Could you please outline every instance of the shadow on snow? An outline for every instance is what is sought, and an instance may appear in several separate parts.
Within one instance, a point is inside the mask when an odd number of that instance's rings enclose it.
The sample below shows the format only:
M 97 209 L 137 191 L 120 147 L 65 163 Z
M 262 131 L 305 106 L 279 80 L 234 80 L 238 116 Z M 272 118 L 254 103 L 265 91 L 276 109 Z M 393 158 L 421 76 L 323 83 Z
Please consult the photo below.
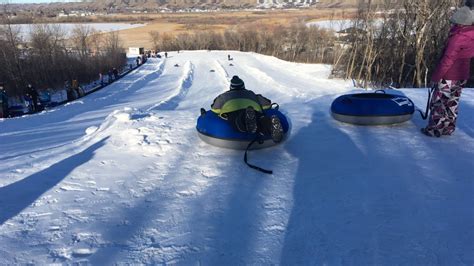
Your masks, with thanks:
M 16 182 L 0 188 L 0 206 L 2 206 L 2 210 L 0 213 L 0 224 L 4 223 L 18 214 L 30 205 L 43 194 L 59 183 L 70 173 L 76 168 L 88 162 L 93 156 L 95 151 L 104 145 L 104 143 L 107 138 L 105 138 L 79 153 L 71 156 L 39 172 L 37 172 L 27 177 Z
M 462 158 L 448 140 L 428 138 L 405 127 L 419 127 L 419 120 L 392 127 L 360 127 L 342 124 L 331 119 L 328 113 L 315 111 L 312 123 L 303 128 L 286 145 L 287 150 L 299 159 L 299 167 L 295 175 L 293 194 L 293 205 L 285 233 L 280 260 L 281 265 L 324 264 L 353 264 L 357 265 L 380 264 L 472 264 L 474 260 L 472 251 L 474 235 L 473 231 L 474 221 L 472 206 L 474 192 L 471 173 L 464 172 L 465 164 L 471 164 L 468 154 Z M 298 145 L 302 138 L 307 140 L 305 145 Z M 433 169 L 427 169 L 425 165 L 432 165 Z

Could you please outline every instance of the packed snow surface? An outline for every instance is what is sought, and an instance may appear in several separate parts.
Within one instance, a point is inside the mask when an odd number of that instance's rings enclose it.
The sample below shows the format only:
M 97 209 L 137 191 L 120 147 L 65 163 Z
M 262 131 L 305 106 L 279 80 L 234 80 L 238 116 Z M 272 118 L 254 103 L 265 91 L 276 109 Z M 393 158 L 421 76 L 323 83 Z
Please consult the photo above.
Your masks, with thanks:
M 233 52 L 186 51 L 172 54 L 166 59 L 152 59 L 125 77 L 102 90 L 70 103 L 38 114 L 0 121 L 0 264 L 90 263 L 102 265 L 124 263 L 207 265 L 297 265 L 301 264 L 318 265 L 473 265 L 474 258 L 474 91 L 465 88 L 461 101 L 457 130 L 452 137 L 430 138 L 419 133 L 419 129 L 427 124 L 417 114 L 409 121 L 400 125 L 368 127 L 340 123 L 330 117 L 330 104 L 337 96 L 354 91 L 350 81 L 328 79 L 331 66 L 291 63 L 258 54 Z M 266 175 L 245 166 L 242 152 L 210 146 L 199 139 L 195 127 L 200 107 L 209 108 L 215 96 L 227 90 L 232 75 L 240 75 L 247 87 L 277 102 L 291 122 L 291 132 L 287 141 L 275 147 L 251 152 L 248 157 L 252 163 L 274 170 L 274 175 Z M 425 107 L 426 89 L 404 89 L 395 93 L 406 93 L 420 109 Z M 227 61 L 227 54 L 231 54 L 233 61 Z

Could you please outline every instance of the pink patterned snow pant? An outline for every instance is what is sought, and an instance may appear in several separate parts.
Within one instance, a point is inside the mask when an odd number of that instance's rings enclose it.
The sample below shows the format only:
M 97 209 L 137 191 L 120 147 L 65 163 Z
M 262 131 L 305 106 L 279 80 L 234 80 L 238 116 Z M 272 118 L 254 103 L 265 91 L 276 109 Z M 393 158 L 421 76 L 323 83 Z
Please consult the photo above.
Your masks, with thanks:
M 455 131 L 456 122 L 458 111 L 459 100 L 461 95 L 462 90 L 467 81 L 462 81 L 449 80 L 438 83 L 438 87 L 433 92 L 430 104 L 430 113 L 428 125 L 425 129 L 426 134 L 431 136 L 450 135 Z

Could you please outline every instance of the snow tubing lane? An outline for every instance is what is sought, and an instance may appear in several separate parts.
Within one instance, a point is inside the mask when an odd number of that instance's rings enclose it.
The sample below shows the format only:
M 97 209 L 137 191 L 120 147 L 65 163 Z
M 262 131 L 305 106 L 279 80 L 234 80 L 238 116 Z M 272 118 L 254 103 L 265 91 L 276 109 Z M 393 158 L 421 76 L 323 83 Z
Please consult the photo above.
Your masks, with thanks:
M 256 134 L 247 133 L 237 131 L 226 121 L 210 110 L 203 115 L 199 116 L 196 127 L 199 137 L 205 142 L 212 145 L 224 148 L 245 150 L 250 142 L 255 139 Z M 289 130 L 289 124 L 287 118 L 279 111 L 275 109 L 264 110 L 264 114 L 268 116 L 277 115 L 281 122 L 285 139 Z M 250 149 L 258 149 L 265 148 L 276 145 L 273 141 L 270 136 L 260 136 L 259 140 L 263 141 L 263 143 L 255 142 Z
M 335 99 L 331 106 L 331 112 L 334 119 L 342 122 L 360 125 L 384 125 L 401 123 L 411 119 L 415 110 L 415 107 L 413 103 L 409 98 L 405 96 L 382 93 L 360 93 L 356 94 L 351 94 L 343 95 Z

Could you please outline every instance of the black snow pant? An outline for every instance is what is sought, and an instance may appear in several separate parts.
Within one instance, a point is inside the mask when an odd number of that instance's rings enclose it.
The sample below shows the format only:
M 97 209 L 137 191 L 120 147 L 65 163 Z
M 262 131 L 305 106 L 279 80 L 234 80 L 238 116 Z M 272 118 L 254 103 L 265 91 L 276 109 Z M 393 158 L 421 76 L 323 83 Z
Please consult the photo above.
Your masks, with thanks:
M 227 118 L 228 121 L 236 131 L 243 132 L 247 132 L 246 128 L 245 117 L 246 109 L 242 109 L 236 111 L 223 114 L 223 117 Z M 270 117 L 266 116 L 261 112 L 255 111 L 257 124 L 257 133 L 259 133 L 266 136 L 271 134 L 271 130 L 272 126 Z
M 33 112 L 37 112 L 40 111 L 39 108 L 38 101 L 38 97 L 32 96 L 33 110 Z

